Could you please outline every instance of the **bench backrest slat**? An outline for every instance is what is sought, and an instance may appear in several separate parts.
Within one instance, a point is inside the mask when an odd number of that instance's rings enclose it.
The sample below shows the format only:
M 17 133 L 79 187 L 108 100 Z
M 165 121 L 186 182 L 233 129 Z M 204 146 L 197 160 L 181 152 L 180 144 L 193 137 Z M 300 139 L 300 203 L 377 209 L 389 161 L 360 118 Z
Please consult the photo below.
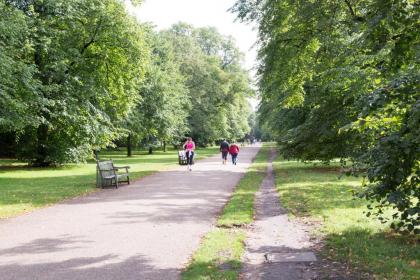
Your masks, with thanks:
M 108 161 L 98 161 L 97 164 L 98 168 L 101 172 L 102 176 L 108 176 L 115 175 L 115 171 L 113 170 L 114 166 L 112 161 L 110 160 L 106 160 Z

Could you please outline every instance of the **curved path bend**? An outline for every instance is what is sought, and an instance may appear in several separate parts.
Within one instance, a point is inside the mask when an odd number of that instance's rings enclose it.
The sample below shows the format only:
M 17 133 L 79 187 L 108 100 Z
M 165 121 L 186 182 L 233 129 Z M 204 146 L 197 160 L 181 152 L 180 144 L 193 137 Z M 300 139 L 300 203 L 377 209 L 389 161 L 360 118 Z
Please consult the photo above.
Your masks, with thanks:
M 99 191 L 87 196 L 74 199 L 18 217 L 6 220 L 0 222 L 0 280 L 72 280 L 87 279 L 91 280 L 172 279 L 178 279 L 181 271 L 199 244 L 201 237 L 211 229 L 218 215 L 260 147 L 244 147 L 240 154 L 238 166 L 222 165 L 219 155 L 196 162 L 192 172 L 188 172 L 185 167 L 179 167 L 142 178 L 129 186 Z

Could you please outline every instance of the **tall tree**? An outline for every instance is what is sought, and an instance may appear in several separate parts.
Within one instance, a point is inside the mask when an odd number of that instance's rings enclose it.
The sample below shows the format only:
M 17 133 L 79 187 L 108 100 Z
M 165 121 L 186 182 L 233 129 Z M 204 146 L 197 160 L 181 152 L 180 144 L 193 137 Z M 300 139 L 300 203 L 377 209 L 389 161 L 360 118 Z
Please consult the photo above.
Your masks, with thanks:
M 393 225 L 410 231 L 419 230 L 420 191 L 419 185 L 419 93 L 418 89 L 420 48 L 419 21 L 420 5 L 418 1 L 372 0 L 355 1 L 351 0 L 340 1 L 328 0 L 317 1 L 267 0 L 239 0 L 232 9 L 244 20 L 253 20 L 259 23 L 259 56 L 261 63 L 259 70 L 259 85 L 262 96 L 260 119 L 276 133 L 277 138 L 287 155 L 304 159 L 320 159 L 327 160 L 337 157 L 352 158 L 359 170 L 367 169 L 368 182 L 362 195 L 374 203 L 374 212 L 384 221 L 383 208 L 391 206 L 395 211 L 393 217 L 397 222 Z
M 39 122 L 26 127 L 19 136 L 20 155 L 34 164 L 42 166 L 61 162 L 84 160 L 95 148 L 107 145 L 120 134 L 120 129 L 115 124 L 126 116 L 135 102 L 148 56 L 148 48 L 145 43 L 143 28 L 126 12 L 123 1 L 113 0 L 95 0 L 91 1 L 75 0 L 34 0 L 32 1 L 6 1 L 8 8 L 23 11 L 29 29 L 24 38 L 32 50 L 32 61 L 28 62 L 35 69 L 34 76 L 36 87 L 43 105 L 32 111 L 34 120 L 39 119 Z
M 221 138 L 228 138 L 235 139 L 242 138 L 250 129 L 247 123 L 247 118 L 249 114 L 249 106 L 245 98 L 252 95 L 248 74 L 242 67 L 242 55 L 235 46 L 232 38 L 223 36 L 213 28 L 196 28 L 184 23 L 180 23 L 173 26 L 170 30 L 166 31 L 165 35 L 174 47 L 176 60 L 180 63 L 181 72 L 186 79 L 186 83 L 189 93 L 191 109 L 189 114 L 188 121 L 192 136 L 199 144 L 204 145 L 211 143 Z
M 152 52 L 152 62 L 147 68 L 145 79 L 139 91 L 140 101 L 128 119 L 130 132 L 129 136 L 137 140 L 152 137 L 159 139 L 164 145 L 165 150 L 167 143 L 178 142 L 189 129 L 186 122 L 189 111 L 189 98 L 185 84 L 184 77 L 180 74 L 179 66 L 175 60 L 172 45 L 158 33 L 150 32 L 150 44 Z
M 23 12 L 7 4 L 3 1 L 0 1 L 0 102 L 0 131 L 6 132 L 21 131 L 28 126 L 36 126 L 40 124 L 41 118 L 37 114 L 41 107 L 43 100 L 39 89 L 40 83 L 33 77 L 36 73 L 36 68 L 32 61 L 34 50 L 28 38 L 30 30 Z

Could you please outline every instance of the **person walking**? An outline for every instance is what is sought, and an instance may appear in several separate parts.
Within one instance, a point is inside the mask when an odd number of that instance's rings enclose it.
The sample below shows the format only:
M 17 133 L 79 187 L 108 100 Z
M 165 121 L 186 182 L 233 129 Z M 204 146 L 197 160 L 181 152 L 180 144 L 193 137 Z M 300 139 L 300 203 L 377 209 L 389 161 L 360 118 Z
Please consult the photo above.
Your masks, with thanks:
M 237 157 L 239 153 L 239 147 L 236 143 L 232 143 L 230 146 L 229 151 L 230 154 L 232 159 L 232 162 L 235 166 L 237 163 Z
M 183 146 L 185 150 L 187 159 L 188 169 L 190 171 L 192 171 L 192 167 L 194 155 L 195 147 L 195 143 L 193 142 L 191 137 L 188 137 L 186 141 Z
M 224 139 L 223 139 L 220 145 L 220 151 L 222 154 L 222 163 L 225 164 L 226 164 L 227 160 L 227 156 L 229 152 L 229 143 Z

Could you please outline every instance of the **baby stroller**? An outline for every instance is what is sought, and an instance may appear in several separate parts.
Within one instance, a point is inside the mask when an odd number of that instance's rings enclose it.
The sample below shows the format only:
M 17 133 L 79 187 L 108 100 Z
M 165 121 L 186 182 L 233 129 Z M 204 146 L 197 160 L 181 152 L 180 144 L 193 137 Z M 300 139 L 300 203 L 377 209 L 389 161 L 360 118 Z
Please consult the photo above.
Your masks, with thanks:
M 187 161 L 186 152 L 183 150 L 179 151 L 178 150 L 178 155 L 179 165 L 187 165 Z
M 186 156 L 186 151 L 182 150 L 180 150 L 179 152 L 178 150 L 178 155 L 179 165 L 187 165 L 188 163 L 187 154 Z M 193 158 L 192 164 L 194 164 L 194 160 Z

